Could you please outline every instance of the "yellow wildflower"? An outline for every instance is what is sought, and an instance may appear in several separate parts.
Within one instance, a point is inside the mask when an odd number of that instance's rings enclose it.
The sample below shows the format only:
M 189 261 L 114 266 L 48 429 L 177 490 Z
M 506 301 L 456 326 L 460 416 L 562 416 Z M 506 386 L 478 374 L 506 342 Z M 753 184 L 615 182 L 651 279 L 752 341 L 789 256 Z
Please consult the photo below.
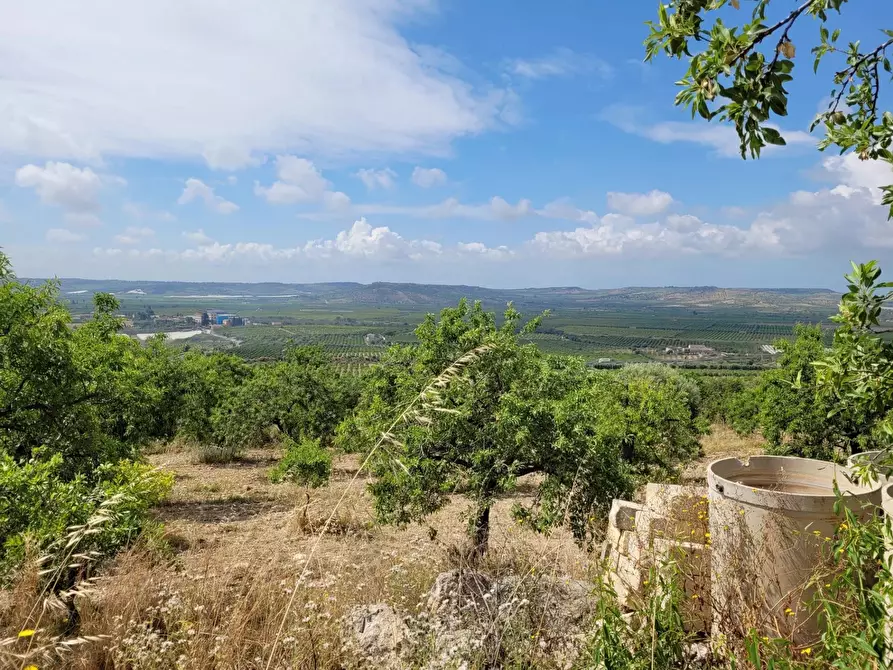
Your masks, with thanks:
M 35 634 L 35 630 L 31 629 L 24 629 L 18 633 L 18 637 L 20 638 L 29 637 L 33 636 Z

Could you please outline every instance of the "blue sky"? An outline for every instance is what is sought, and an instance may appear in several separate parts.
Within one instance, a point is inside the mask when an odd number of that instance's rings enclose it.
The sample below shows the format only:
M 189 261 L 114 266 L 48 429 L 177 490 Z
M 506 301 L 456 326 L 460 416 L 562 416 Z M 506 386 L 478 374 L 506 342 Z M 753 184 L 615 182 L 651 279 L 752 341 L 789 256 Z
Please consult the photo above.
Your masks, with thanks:
M 850 259 L 893 260 L 893 230 L 878 202 L 878 186 L 893 182 L 889 167 L 817 152 L 807 126 L 830 91 L 831 62 L 814 77 L 808 52 L 819 27 L 806 20 L 792 39 L 801 47 L 789 115 L 781 125 L 789 146 L 766 152 L 758 163 L 737 158 L 737 139 L 729 128 L 697 121 L 671 103 L 684 64 L 666 60 L 644 65 L 642 43 L 657 3 L 535 2 L 531 0 L 352 0 L 178 1 L 33 0 L 4 6 L 0 32 L 4 54 L 0 64 L 0 242 L 22 276 L 243 281 L 406 281 L 513 286 L 577 285 L 596 288 L 630 285 L 838 286 Z M 874 40 L 877 25 L 893 25 L 893 6 L 852 2 L 841 21 L 842 39 Z

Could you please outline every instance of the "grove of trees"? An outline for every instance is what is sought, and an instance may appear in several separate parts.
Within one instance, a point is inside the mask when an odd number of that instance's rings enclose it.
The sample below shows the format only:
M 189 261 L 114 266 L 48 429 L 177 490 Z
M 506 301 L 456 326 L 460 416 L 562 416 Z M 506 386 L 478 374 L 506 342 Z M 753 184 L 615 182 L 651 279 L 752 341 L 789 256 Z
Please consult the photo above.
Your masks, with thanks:
M 418 344 L 391 346 L 382 362 L 360 378 L 340 375 L 320 349 L 294 347 L 279 362 L 249 364 L 233 355 L 175 350 L 158 337 L 144 345 L 123 335 L 114 297 L 97 294 L 93 319 L 75 328 L 53 281 L 34 287 L 16 279 L 5 256 L 0 255 L 0 563 L 6 577 L 25 559 L 52 546 L 72 524 L 82 524 L 111 498 L 115 500 L 114 520 L 90 539 L 92 549 L 106 555 L 157 529 L 148 510 L 170 490 L 171 477 L 150 467 L 141 455 L 149 443 L 175 440 L 196 445 L 202 460 L 229 461 L 248 448 L 277 443 L 286 455 L 270 477 L 318 487 L 329 479 L 334 449 L 367 456 L 376 513 L 383 523 L 420 522 L 458 493 L 469 500 L 470 557 L 486 552 L 493 502 L 516 488 L 520 478 L 536 474 L 534 502 L 514 508 L 517 520 L 539 530 L 565 524 L 584 545 L 597 539 L 612 498 L 630 496 L 642 482 L 672 479 L 699 451 L 699 439 L 713 421 L 726 421 L 742 432 L 760 431 L 772 450 L 828 459 L 890 446 L 893 397 L 893 345 L 877 331 L 884 303 L 893 296 L 874 262 L 855 266 L 841 305 L 833 347 L 826 351 L 819 326 L 798 326 L 794 340 L 781 342 L 778 366 L 756 377 L 706 377 L 656 364 L 631 364 L 619 370 L 593 370 L 575 357 L 547 355 L 523 339 L 540 325 L 542 314 L 526 322 L 511 304 L 500 318 L 467 301 L 428 316 L 416 331 Z M 401 412 L 412 420 L 393 423 Z

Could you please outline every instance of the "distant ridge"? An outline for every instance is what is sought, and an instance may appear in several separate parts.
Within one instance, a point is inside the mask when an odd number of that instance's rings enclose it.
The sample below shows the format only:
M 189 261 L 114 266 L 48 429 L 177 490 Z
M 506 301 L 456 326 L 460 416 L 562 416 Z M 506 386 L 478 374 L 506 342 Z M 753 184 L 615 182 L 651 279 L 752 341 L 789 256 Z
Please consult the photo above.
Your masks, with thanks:
M 724 288 L 713 286 L 680 287 L 676 286 L 585 289 L 577 286 L 537 288 L 497 289 L 466 285 L 450 285 L 379 282 L 364 284 L 352 282 L 298 283 L 266 282 L 211 282 L 96 280 L 63 277 L 60 281 L 62 294 L 80 300 L 95 292 L 111 292 L 126 300 L 152 301 L 164 297 L 169 301 L 185 301 L 190 304 L 210 306 L 217 302 L 237 299 L 245 301 L 263 300 L 286 301 L 309 305 L 360 305 L 441 307 L 455 303 L 462 297 L 483 301 L 491 310 L 509 302 L 530 308 L 577 308 L 595 309 L 615 307 L 630 308 L 666 307 L 699 309 L 748 307 L 760 309 L 835 310 L 840 293 L 824 288 Z M 39 279 L 27 279 L 31 282 L 43 281 Z

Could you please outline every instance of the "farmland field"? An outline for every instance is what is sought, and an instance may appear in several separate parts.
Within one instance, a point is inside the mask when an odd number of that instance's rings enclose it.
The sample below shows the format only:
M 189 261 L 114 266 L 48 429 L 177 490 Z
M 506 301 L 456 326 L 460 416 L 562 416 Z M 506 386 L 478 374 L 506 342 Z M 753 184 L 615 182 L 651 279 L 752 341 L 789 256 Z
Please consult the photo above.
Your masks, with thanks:
M 318 345 L 332 355 L 342 369 L 357 372 L 380 359 L 390 343 L 413 344 L 414 330 L 426 314 L 456 303 L 461 297 L 480 298 L 487 309 L 498 313 L 509 300 L 530 317 L 550 310 L 539 331 L 525 338 L 548 353 L 578 355 L 595 365 L 611 366 L 637 361 L 660 361 L 682 366 L 709 369 L 744 369 L 771 366 L 776 356 L 762 348 L 792 335 L 796 323 L 822 323 L 830 344 L 831 324 L 827 317 L 836 311 L 837 293 L 820 289 L 720 289 L 712 287 L 680 288 L 636 288 L 593 291 L 571 288 L 512 290 L 401 284 L 339 284 L 295 285 L 148 283 L 63 280 L 62 288 L 76 317 L 86 317 L 90 310 L 90 293 L 101 290 L 114 291 L 121 303 L 121 313 L 129 319 L 128 333 L 185 330 L 193 326 L 188 317 L 208 311 L 239 315 L 251 325 L 213 328 L 211 332 L 186 340 L 168 342 L 170 346 L 227 351 L 257 362 L 279 358 L 289 345 Z

